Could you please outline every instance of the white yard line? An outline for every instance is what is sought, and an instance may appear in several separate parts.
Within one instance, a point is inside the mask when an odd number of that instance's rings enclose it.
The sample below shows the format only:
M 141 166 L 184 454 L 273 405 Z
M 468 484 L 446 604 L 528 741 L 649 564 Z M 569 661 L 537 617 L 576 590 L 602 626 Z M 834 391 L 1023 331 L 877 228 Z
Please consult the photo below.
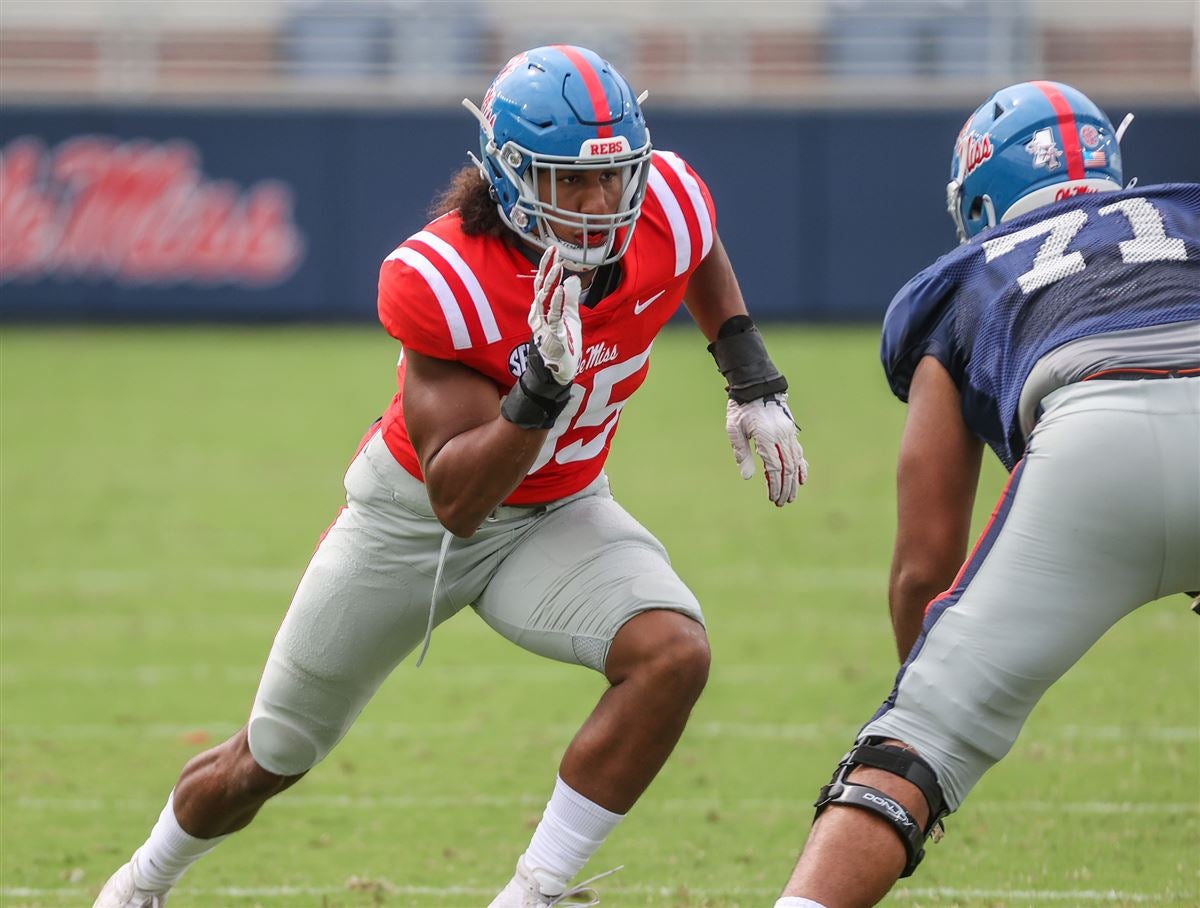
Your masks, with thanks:
M 126 739 L 134 733 L 143 738 L 160 739 L 202 734 L 218 739 L 231 734 L 239 727 L 231 723 L 198 721 L 193 723 L 112 724 L 108 723 L 6 724 L 1 727 L 8 740 L 37 739 L 90 740 Z M 858 726 L 807 723 L 731 722 L 695 722 L 688 726 L 686 737 L 692 739 L 814 742 L 853 736 Z M 1200 726 L 1149 726 L 1145 727 L 1065 725 L 1039 730 L 1036 736 L 1041 741 L 1048 739 L 1112 742 L 1117 741 L 1200 744 Z M 395 740 L 473 736 L 488 728 L 490 723 L 478 719 L 456 722 L 400 723 L 358 722 L 351 732 L 356 738 Z M 578 728 L 573 723 L 541 727 L 552 735 L 573 735 Z
M 893 898 L 904 900 L 918 899 L 995 901 L 1020 900 L 1037 902 L 1106 903 L 1118 902 L 1153 903 L 1174 900 L 1169 896 L 1153 893 L 1088 890 L 1022 890 L 900 887 L 893 894 Z M 347 886 L 281 886 L 193 888 L 184 885 L 179 891 L 181 895 L 238 899 L 305 897 L 345 895 L 355 889 Z M 377 891 L 385 895 L 422 896 L 441 899 L 459 897 L 486 898 L 495 894 L 495 888 L 460 886 L 436 887 L 395 885 L 382 881 L 365 882 L 360 891 Z M 710 889 L 687 886 L 688 897 L 703 899 L 756 898 L 771 899 L 778 893 L 777 887 L 737 887 Z M 0 898 L 59 898 L 75 900 L 91 896 L 91 892 L 83 888 L 0 887 Z M 679 896 L 676 887 L 627 886 L 611 883 L 605 889 L 614 897 L 622 895 L 657 896 L 672 900 Z
M 92 686 L 96 685 L 152 687 L 184 683 L 225 684 L 249 689 L 257 685 L 263 664 L 219 665 L 207 663 L 123 665 L 80 665 L 14 664 L 11 660 L 0 667 L 0 685 Z M 543 684 L 593 686 L 599 677 L 591 671 L 564 671 L 560 664 L 548 661 L 543 663 L 426 665 L 417 672 L 409 662 L 401 667 L 394 683 L 435 683 L 441 685 L 487 685 L 502 677 L 506 684 Z M 726 685 L 793 685 L 828 684 L 828 667 L 817 663 L 793 664 L 724 664 L 713 667 L 710 688 Z M 223 633 L 232 620 L 262 643 L 264 656 L 277 621 L 231 617 L 218 621 Z M 213 618 L 181 624 L 164 618 L 160 622 L 164 636 L 212 634 Z M 1061 686 L 1094 684 L 1101 670 L 1076 667 L 1060 682 Z M 1112 741 L 1131 734 L 1131 729 L 1116 725 L 1082 731 L 1082 736 Z M 5 645 L 7 654 L 20 651 L 17 635 L 10 635 Z M 881 699 L 891 682 L 881 674 L 877 689 Z M 1200 739 L 1200 727 L 1182 735 L 1182 740 Z M 95 636 L 90 629 L 74 628 L 69 633 Z M 43 627 L 34 636 L 39 640 L 53 633 Z M 126 618 L 119 631 L 124 635 L 131 620 Z M 9 618 L 4 617 L 4 630 L 9 631 Z M 1081 726 L 1062 726 L 1073 730 Z
M 914 888 L 900 888 L 893 893 L 894 898 L 909 899 L 929 898 L 936 899 L 964 899 L 990 901 L 1027 900 L 1036 903 L 1046 901 L 1086 902 L 1147 902 L 1178 901 L 1173 897 L 1151 893 L 1085 890 L 1014 890 L 992 889 L 930 888 Z
M 166 568 L 156 569 L 130 568 L 105 568 L 47 571 L 14 569 L 9 576 L 13 593 L 24 595 L 82 592 L 103 595 L 162 590 L 164 582 L 175 584 L 185 581 L 192 587 L 248 592 L 291 591 L 299 581 L 304 565 L 293 567 Z M 798 565 L 778 565 L 772 569 L 773 576 L 785 578 L 806 591 L 821 590 L 886 588 L 888 576 L 885 570 L 856 567 L 831 567 Z M 761 570 L 756 566 L 743 566 L 740 571 L 746 580 L 761 581 Z M 739 578 L 738 566 L 731 565 L 726 570 L 725 581 L 735 583 Z
M 14 593 L 24 595 L 42 595 L 58 593 L 88 593 L 96 595 L 113 595 L 164 590 L 164 582 L 175 584 L 185 580 L 191 589 L 198 587 L 220 591 L 265 592 L 294 588 L 303 571 L 303 565 L 293 568 L 121 569 L 88 569 L 53 571 L 13 571 L 10 577 Z
M 466 796 L 364 796 L 287 793 L 272 801 L 272 807 L 297 810 L 324 809 L 364 811 L 542 807 L 546 796 L 532 793 L 509 796 L 470 795 Z M 667 812 L 686 812 L 790 810 L 807 817 L 811 809 L 811 798 L 664 798 L 645 808 Z M 161 809 L 161 799 L 148 797 L 132 798 L 84 798 L 19 796 L 8 804 L 16 809 L 34 812 L 51 811 L 93 813 L 103 813 L 117 810 L 148 811 Z M 1200 802 L 1116 802 L 1094 801 L 1064 802 L 1055 801 L 1052 806 L 1055 813 L 1085 815 L 1200 815 Z M 967 802 L 964 812 L 1015 813 L 1044 810 L 1048 803 L 1044 801 L 983 800 Z
M 72 684 L 121 683 L 154 685 L 184 681 L 257 681 L 261 674 L 263 664 L 222 665 L 200 662 L 181 664 L 103 665 L 76 665 L 15 664 L 10 661 L 0 667 L 0 683 Z M 415 676 L 423 680 L 431 676 L 439 682 L 465 682 L 494 681 L 501 676 L 506 682 L 528 681 L 561 683 L 573 679 L 594 683 L 596 676 L 590 672 L 564 673 L 561 664 L 548 661 L 544 663 L 512 664 L 427 665 Z M 713 683 L 771 683 L 815 677 L 818 669 L 806 670 L 793 664 L 760 664 L 724 664 L 713 669 Z M 264 658 L 269 641 L 264 637 L 263 648 Z M 820 678 L 828 679 L 827 671 L 821 668 Z

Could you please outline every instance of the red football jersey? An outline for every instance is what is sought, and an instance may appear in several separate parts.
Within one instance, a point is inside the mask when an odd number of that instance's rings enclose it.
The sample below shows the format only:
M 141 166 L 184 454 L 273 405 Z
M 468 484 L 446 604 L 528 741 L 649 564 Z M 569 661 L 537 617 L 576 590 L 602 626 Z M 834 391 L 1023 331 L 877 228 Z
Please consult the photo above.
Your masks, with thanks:
M 560 498 L 585 488 L 602 470 L 623 405 L 646 378 L 652 342 L 681 303 L 689 277 L 712 247 L 716 213 L 706 185 L 677 154 L 656 151 L 653 155 L 644 204 L 630 246 L 621 260 L 621 277 L 616 289 L 593 306 L 581 305 L 583 352 L 568 402 L 525 478 L 504 503 L 527 506 Z M 381 324 L 407 349 L 432 357 L 461 362 L 495 381 L 498 399 L 509 391 L 524 367 L 536 267 L 509 243 L 495 238 L 465 236 L 458 212 L 450 212 L 407 240 L 385 259 L 380 274 L 378 307 Z M 402 352 L 398 368 L 399 390 L 384 416 L 381 431 L 392 454 L 414 477 L 422 478 L 418 459 L 406 431 L 403 411 L 404 359 Z

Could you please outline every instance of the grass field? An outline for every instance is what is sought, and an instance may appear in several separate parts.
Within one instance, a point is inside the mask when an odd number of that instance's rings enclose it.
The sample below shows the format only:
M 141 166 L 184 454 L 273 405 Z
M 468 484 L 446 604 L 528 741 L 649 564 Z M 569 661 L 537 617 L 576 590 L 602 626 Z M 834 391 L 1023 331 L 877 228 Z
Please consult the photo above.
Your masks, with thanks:
M 267 648 L 315 540 L 340 505 L 340 476 L 358 438 L 390 397 L 396 348 L 380 331 L 346 329 L 224 330 L 188 328 L 90 331 L 7 330 L 2 337 L 2 523 L 0 527 L 2 770 L 0 793 L 0 905 L 87 906 L 107 875 L 143 840 L 184 760 L 241 725 Z M 695 331 L 671 331 L 659 341 L 649 383 L 626 410 L 609 470 L 617 496 L 663 541 L 706 609 L 715 657 L 710 684 L 668 768 L 589 866 L 592 872 L 626 865 L 603 885 L 604 906 L 769 906 L 790 869 L 811 820 L 810 802 L 859 726 L 885 696 L 896 668 L 884 602 L 893 519 L 893 463 L 904 408 L 889 396 L 876 361 L 873 329 L 771 329 L 769 345 L 789 378 L 813 473 L 797 504 L 780 511 L 768 505 L 759 480 L 741 483 L 724 439 L 722 384 Z M 505 883 L 549 792 L 560 752 L 603 687 L 598 675 L 527 655 L 496 636 L 468 610 L 438 631 L 425 667 L 401 666 L 339 749 L 304 781 L 188 874 L 170 906 L 482 906 Z M 982 906 L 1200 904 L 1200 622 L 1177 597 L 1146 607 L 1123 623 L 1049 693 L 1009 758 L 981 783 L 917 875 L 897 888 L 893 904 Z M 992 463 L 977 510 L 982 522 L 1003 477 Z

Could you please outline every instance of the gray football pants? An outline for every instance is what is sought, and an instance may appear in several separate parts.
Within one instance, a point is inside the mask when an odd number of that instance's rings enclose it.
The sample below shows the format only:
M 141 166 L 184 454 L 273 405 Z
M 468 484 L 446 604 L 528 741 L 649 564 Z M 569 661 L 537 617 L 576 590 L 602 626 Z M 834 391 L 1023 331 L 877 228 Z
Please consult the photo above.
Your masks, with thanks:
M 897 677 L 896 688 L 860 736 L 882 735 L 908 742 L 935 768 L 949 807 L 956 810 L 983 773 L 1008 752 L 1037 700 L 1115 623 L 1143 604 L 1173 593 L 1200 589 L 1200 381 L 1199 377 L 1135 381 L 1088 381 L 1058 389 L 1042 400 L 1043 413 L 991 521 L 952 589 L 929 605 L 921 636 Z
M 249 747 L 256 761 L 270 772 L 287 776 L 300 774 L 324 758 L 349 728 L 384 679 L 424 638 L 445 531 L 435 518 L 423 486 L 395 461 L 377 431 L 352 462 L 345 477 L 347 504 L 318 547 L 300 583 L 271 649 L 249 720 Z M 438 625 L 469 605 L 495 630 L 523 648 L 547 657 L 603 671 L 612 640 L 623 623 L 643 611 L 662 609 L 676 611 L 704 623 L 698 601 L 671 568 L 664 547 L 613 500 L 604 474 L 581 492 L 538 508 L 500 507 L 469 540 L 454 538 L 445 553 L 434 621 Z

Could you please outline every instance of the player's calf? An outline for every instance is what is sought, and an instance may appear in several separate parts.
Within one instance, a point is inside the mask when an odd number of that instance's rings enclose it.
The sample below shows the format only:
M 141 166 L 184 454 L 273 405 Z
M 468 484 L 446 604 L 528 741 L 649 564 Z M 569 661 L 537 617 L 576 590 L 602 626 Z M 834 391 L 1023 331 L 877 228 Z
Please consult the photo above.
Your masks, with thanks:
M 839 764 L 830 783 L 823 787 L 816 802 L 817 816 L 796 868 L 774 908 L 865 908 L 879 902 L 900 877 L 911 875 L 923 857 L 925 837 L 940 830 L 940 820 L 948 811 L 937 776 L 932 766 L 901 742 L 882 736 L 869 736 L 859 739 Z M 855 809 L 828 811 L 829 806 Z
M 222 744 L 196 756 L 186 764 L 174 789 L 175 812 L 182 827 L 198 838 L 209 839 L 230 834 L 246 826 L 266 801 L 297 782 L 304 774 L 283 775 L 264 768 L 251 751 L 247 729 L 243 729 Z
M 251 753 L 245 728 L 225 742 L 193 758 L 185 766 L 148 839 L 106 883 L 95 903 L 95 908 L 163 908 L 168 894 L 190 866 L 213 849 L 229 835 L 249 824 L 266 800 L 297 782 L 302 775 L 280 776 L 261 768 Z

